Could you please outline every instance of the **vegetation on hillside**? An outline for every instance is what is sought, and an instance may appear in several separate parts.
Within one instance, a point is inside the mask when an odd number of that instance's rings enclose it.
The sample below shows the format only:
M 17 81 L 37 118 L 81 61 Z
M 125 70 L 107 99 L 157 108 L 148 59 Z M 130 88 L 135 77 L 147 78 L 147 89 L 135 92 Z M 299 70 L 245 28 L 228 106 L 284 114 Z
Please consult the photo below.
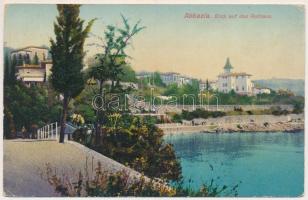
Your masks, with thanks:
M 188 187 L 183 187 L 182 181 L 172 185 L 168 185 L 164 182 L 158 179 L 150 179 L 150 180 L 143 176 L 136 178 L 131 178 L 125 170 L 113 173 L 109 173 L 103 169 L 101 164 L 99 161 L 95 167 L 92 163 L 92 170 L 89 170 L 86 166 L 84 174 L 81 170 L 76 176 L 70 178 L 70 180 L 64 179 L 61 176 L 67 176 L 67 174 L 58 174 L 51 164 L 46 164 L 46 167 L 40 171 L 41 177 L 47 181 L 55 190 L 58 193 L 63 197 L 118 197 L 122 196 L 129 197 L 207 197 L 230 196 L 237 196 L 238 192 L 237 191 L 239 185 L 237 184 L 231 187 L 225 186 L 225 185 L 221 187 L 217 185 L 213 178 L 208 185 L 203 184 L 198 191 Z

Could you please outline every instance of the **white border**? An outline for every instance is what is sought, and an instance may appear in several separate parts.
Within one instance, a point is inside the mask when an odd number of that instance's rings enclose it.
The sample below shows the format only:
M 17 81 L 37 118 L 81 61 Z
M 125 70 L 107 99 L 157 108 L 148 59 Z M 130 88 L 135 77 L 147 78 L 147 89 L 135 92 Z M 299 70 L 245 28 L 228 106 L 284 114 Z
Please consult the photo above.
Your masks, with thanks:
M 192 2 L 188 0 L 3 0 L 0 4 L 0 25 L 1 29 L 0 34 L 0 67 L 1 65 L 0 76 L 1 85 L 0 94 L 0 111 L 3 110 L 3 55 L 3 41 L 4 15 L 5 9 L 4 11 L 5 4 L 46 4 L 53 4 L 62 3 L 69 4 L 73 3 L 86 4 L 279 4 L 289 5 L 292 4 L 299 4 L 304 5 L 307 9 L 308 1 L 306 0 L 252 0 L 234 0 L 230 1 L 226 0 L 195 0 Z M 3 197 L 3 139 L 3 112 L 1 111 L 0 118 L 0 158 L 1 162 L 0 171 L 0 199 L 16 199 L 11 197 Z M 306 167 L 308 163 L 308 159 L 305 159 L 305 167 L 304 196 L 300 197 L 292 198 L 283 198 L 286 199 L 305 199 L 307 196 L 308 187 L 307 186 L 307 173 Z M 305 61 L 307 57 L 308 53 L 306 50 L 307 48 L 307 44 L 306 40 L 308 31 L 307 30 L 307 11 L 305 8 Z M 306 110 L 308 103 L 307 95 L 308 91 L 307 87 L 308 85 L 307 81 L 305 81 L 305 119 L 308 119 L 308 115 Z M 307 63 L 305 62 L 305 80 L 307 80 Z M 239 198 L 242 199 L 262 199 L 260 198 Z M 305 155 L 307 155 L 307 145 L 305 145 Z M 307 144 L 308 137 L 305 136 L 305 144 Z M 129 199 L 124 197 L 123 197 L 122 197 L 116 199 L 120 199 Z M 307 125 L 307 121 L 305 120 L 305 128 Z M 148 198 L 137 198 L 140 199 L 150 199 Z M 221 199 L 231 199 L 229 198 L 218 198 Z M 66 198 L 56 198 L 59 199 L 68 199 Z M 271 198 L 261 198 L 264 199 L 273 199 Z M 46 199 L 53 199 L 51 198 L 43 198 Z M 79 198 L 82 199 L 89 199 L 87 198 Z M 131 199 L 138 199 L 136 198 L 128 198 Z M 181 199 L 179 198 L 172 198 L 175 199 Z M 209 199 L 215 199 L 213 198 L 206 198 Z M 35 199 L 41 199 L 40 197 Z M 21 199 L 20 197 L 17 199 Z M 111 197 L 107 197 L 108 199 Z M 306 135 L 306 128 L 305 133 Z

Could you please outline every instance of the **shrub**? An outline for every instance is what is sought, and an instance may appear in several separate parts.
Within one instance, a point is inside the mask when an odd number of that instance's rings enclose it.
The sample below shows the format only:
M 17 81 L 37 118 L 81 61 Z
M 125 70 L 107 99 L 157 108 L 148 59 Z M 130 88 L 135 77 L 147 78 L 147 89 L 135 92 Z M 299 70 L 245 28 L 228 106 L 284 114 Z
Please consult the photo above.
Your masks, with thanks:
M 138 197 L 185 197 L 189 196 L 194 197 L 215 197 L 223 194 L 229 196 L 237 196 L 237 192 L 238 184 L 229 189 L 225 184 L 221 187 L 214 183 L 214 179 L 211 179 L 210 183 L 202 185 L 199 190 L 192 189 L 192 188 L 183 186 L 183 181 L 176 182 L 173 186 L 170 186 L 166 183 L 158 179 L 149 179 L 143 176 L 139 177 L 130 177 L 128 173 L 124 170 L 113 173 L 109 173 L 103 170 L 100 162 L 98 162 L 96 167 L 92 165 L 92 171 L 88 171 L 87 162 L 84 173 L 81 171 L 73 177 L 69 177 L 69 175 L 64 173 L 60 175 L 56 173 L 58 170 L 54 168 L 48 163 L 47 163 L 45 168 L 39 170 L 42 179 L 45 179 L 50 185 L 54 187 L 55 191 L 62 196 L 67 197 L 117 197 L 122 196 L 127 197 L 131 196 Z M 91 176 L 88 174 L 94 174 Z
M 94 134 L 88 135 L 85 130 L 78 130 L 73 135 L 74 140 L 87 146 L 102 154 L 130 167 L 152 178 L 157 177 L 165 180 L 176 181 L 181 179 L 181 166 L 176 156 L 172 145 L 163 143 L 163 131 L 155 126 L 150 120 L 137 117 L 129 117 L 128 115 L 124 116 L 118 120 L 116 127 L 105 126 L 101 128 L 101 132 L 100 141 L 96 142 Z

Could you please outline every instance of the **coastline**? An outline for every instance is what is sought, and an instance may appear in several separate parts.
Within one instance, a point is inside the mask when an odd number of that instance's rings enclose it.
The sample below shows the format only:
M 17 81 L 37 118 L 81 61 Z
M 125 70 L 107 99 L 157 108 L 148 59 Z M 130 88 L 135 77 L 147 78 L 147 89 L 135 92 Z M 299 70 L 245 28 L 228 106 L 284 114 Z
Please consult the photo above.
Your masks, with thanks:
M 221 118 L 216 118 L 214 122 L 213 119 L 208 119 L 203 121 L 206 122 L 211 121 L 211 124 L 200 124 L 196 125 L 175 123 L 169 124 L 157 124 L 158 127 L 163 130 L 164 134 L 190 133 L 200 132 L 205 133 L 227 133 L 240 132 L 238 133 L 245 132 L 295 132 L 299 131 L 304 130 L 304 120 L 303 115 L 296 115 L 296 120 L 294 117 L 286 116 L 287 120 L 281 120 L 282 117 L 269 115 L 263 118 L 272 118 L 268 122 L 263 120 L 250 122 L 241 122 L 232 120 L 228 115 L 230 121 L 221 124 Z

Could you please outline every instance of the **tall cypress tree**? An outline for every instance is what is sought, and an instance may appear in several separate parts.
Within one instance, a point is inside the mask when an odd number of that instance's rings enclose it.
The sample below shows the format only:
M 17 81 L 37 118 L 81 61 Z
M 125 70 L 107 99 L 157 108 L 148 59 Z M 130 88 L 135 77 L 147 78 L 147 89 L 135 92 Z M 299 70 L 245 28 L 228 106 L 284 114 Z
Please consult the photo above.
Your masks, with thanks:
M 18 64 L 18 62 L 16 54 L 14 54 L 12 60 L 11 64 L 10 62 L 10 67 L 9 74 L 10 78 L 9 79 L 10 83 L 14 83 L 16 79 L 16 67 Z
M 10 67 L 9 56 L 7 52 L 5 52 L 4 55 L 4 85 L 7 85 L 10 79 Z
M 84 89 L 84 82 L 82 70 L 83 68 L 83 60 L 85 53 L 83 48 L 85 40 L 87 37 L 91 27 L 94 22 L 94 19 L 89 22 L 85 28 L 83 28 L 84 20 L 80 19 L 79 14 L 81 5 L 66 4 L 62 5 L 57 5 L 59 15 L 56 23 L 54 23 L 55 40 L 51 39 L 51 54 L 53 62 L 51 81 L 53 88 L 63 95 L 63 107 L 60 125 L 61 126 L 59 143 L 64 143 L 64 133 L 67 115 L 68 105 L 71 99 L 77 96 Z
M 35 53 L 33 60 L 33 64 L 36 65 L 40 64 L 39 63 L 39 59 L 37 53 Z

